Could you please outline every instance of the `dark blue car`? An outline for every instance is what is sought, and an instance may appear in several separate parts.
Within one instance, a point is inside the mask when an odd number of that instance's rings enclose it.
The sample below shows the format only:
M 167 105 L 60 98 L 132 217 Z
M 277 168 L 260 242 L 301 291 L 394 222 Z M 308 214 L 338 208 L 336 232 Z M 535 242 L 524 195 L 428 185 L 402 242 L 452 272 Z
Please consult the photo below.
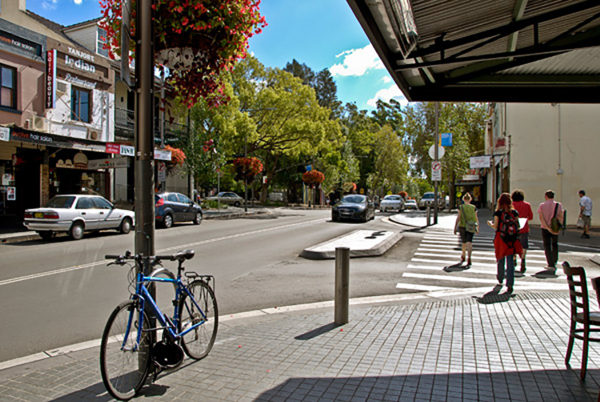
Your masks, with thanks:
M 190 221 L 197 225 L 201 223 L 203 216 L 203 212 L 201 207 L 186 196 L 180 193 L 174 192 L 166 192 L 155 195 L 155 217 L 157 226 L 162 226 L 169 229 L 174 223 Z

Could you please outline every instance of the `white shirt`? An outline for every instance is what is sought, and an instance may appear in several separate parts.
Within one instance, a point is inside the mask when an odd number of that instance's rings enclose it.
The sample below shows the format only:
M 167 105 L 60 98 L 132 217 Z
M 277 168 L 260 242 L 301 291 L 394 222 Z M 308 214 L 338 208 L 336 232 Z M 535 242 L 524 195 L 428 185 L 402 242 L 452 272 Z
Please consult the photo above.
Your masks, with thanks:
M 579 205 L 584 208 L 582 214 L 586 216 L 591 216 L 592 214 L 592 201 L 589 197 L 584 195 L 580 198 Z

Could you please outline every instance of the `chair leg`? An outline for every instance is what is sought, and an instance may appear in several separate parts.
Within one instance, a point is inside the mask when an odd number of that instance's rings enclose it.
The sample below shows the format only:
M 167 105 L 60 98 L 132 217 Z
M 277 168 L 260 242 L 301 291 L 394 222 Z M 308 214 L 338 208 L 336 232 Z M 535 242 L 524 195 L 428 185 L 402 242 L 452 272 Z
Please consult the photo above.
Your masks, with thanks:
M 576 327 L 576 322 L 572 320 L 571 322 L 571 326 L 568 344 L 565 360 L 565 364 L 567 368 L 571 368 L 569 363 L 574 343 L 574 335 Z
M 583 348 L 582 360 L 581 373 L 580 375 L 581 381 L 585 381 L 587 366 L 588 351 L 589 343 L 589 327 L 586 326 L 584 331 Z

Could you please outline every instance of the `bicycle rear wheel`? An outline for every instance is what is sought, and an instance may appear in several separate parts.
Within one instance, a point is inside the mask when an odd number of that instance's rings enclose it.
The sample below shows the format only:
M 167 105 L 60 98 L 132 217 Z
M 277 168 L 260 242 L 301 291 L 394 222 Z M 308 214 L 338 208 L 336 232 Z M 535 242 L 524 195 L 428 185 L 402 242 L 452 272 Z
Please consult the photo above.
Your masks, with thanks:
M 179 325 L 179 332 L 181 333 L 193 325 L 203 322 L 202 324 L 181 337 L 181 345 L 188 356 L 196 360 L 204 358 L 208 354 L 212 348 L 216 337 L 218 326 L 218 310 L 216 301 L 213 290 L 209 287 L 207 283 L 201 280 L 197 280 L 186 286 L 200 308 L 200 311 L 186 293 L 182 296 L 179 306 L 179 312 L 180 316 Z
M 100 353 L 100 366 L 103 383 L 110 394 L 115 398 L 121 400 L 127 400 L 135 396 L 142 386 L 148 374 L 150 365 L 150 327 L 147 317 L 143 314 L 143 326 L 139 346 L 137 342 L 140 314 L 136 303 L 130 300 L 122 303 L 113 311 L 108 320 L 102 337 Z

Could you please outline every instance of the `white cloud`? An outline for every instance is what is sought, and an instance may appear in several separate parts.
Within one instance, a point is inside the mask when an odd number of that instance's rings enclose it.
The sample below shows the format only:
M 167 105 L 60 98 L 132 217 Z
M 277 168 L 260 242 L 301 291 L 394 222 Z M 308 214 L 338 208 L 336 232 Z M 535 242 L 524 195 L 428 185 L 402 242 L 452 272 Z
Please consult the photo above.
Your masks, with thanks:
M 362 48 L 344 51 L 336 56 L 336 58 L 344 57 L 342 63 L 335 64 L 328 69 L 333 76 L 361 76 L 371 69 L 384 69 L 384 66 L 371 44 L 370 44 Z
M 388 88 L 379 90 L 375 95 L 375 96 L 367 101 L 367 104 L 372 107 L 375 108 L 379 99 L 383 101 L 388 102 L 393 98 L 404 106 L 408 104 L 408 102 L 398 87 L 394 84 Z
M 80 5 L 82 4 L 82 0 L 74 0 L 74 2 L 76 5 Z
M 47 10 L 55 10 L 57 7 L 58 0 L 44 0 L 42 3 L 42 7 Z
M 384 83 L 388 83 L 392 82 L 392 81 L 391 77 L 390 77 L 386 75 L 386 76 L 383 77 L 382 80 Z

